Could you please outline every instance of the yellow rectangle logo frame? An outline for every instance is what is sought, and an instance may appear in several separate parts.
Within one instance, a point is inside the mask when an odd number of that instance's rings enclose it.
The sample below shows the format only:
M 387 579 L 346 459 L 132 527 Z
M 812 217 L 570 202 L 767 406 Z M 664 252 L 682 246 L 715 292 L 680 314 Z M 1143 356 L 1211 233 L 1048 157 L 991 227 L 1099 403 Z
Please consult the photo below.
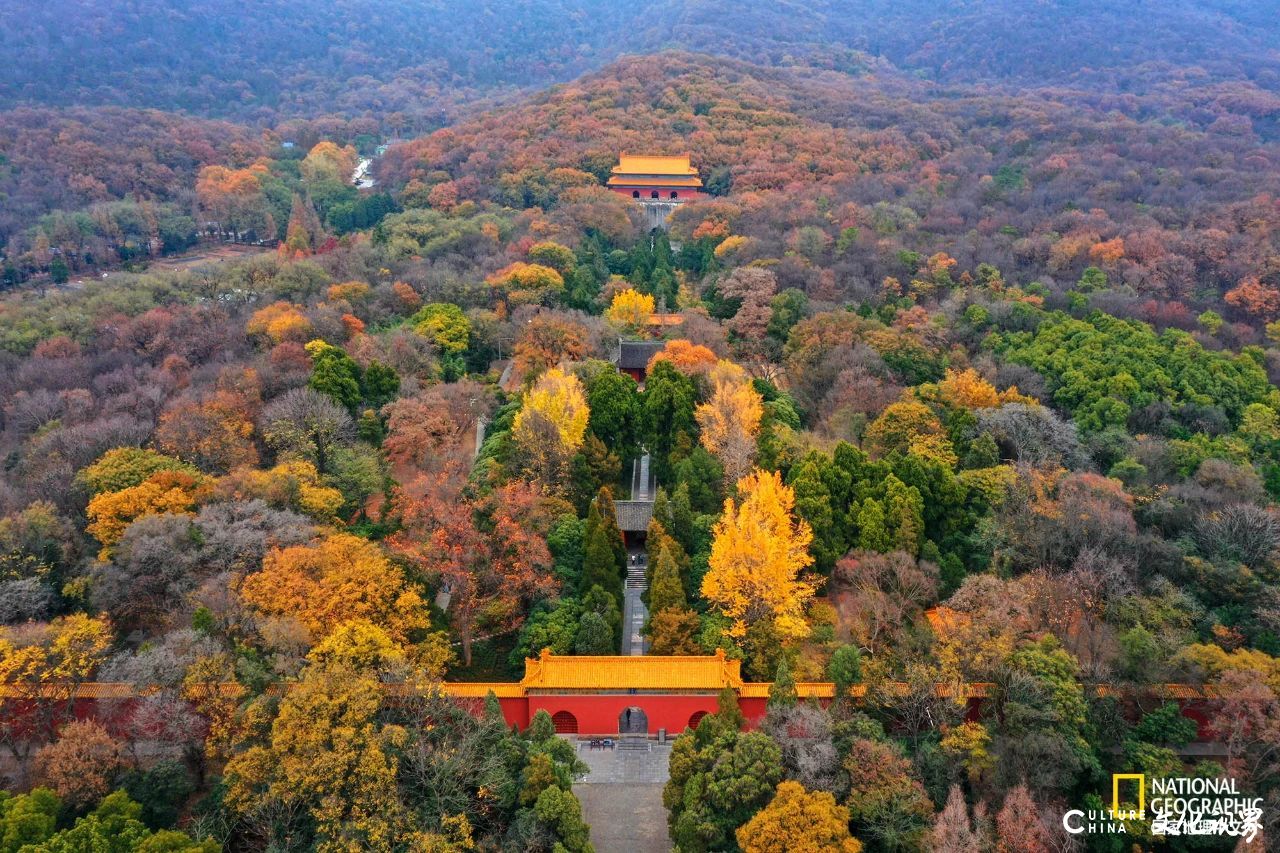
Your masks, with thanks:
M 1138 785 L 1138 814 L 1145 815 L 1145 774 L 1139 773 L 1118 773 L 1113 775 L 1113 786 L 1112 815 L 1117 816 L 1121 815 L 1120 802 L 1120 781 L 1136 781 Z

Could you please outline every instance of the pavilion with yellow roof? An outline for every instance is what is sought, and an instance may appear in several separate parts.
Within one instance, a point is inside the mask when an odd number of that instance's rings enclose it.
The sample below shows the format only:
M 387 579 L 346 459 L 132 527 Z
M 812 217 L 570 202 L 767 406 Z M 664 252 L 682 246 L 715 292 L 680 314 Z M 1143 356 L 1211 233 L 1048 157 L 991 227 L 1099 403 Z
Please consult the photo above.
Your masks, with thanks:
M 690 155 L 686 154 L 676 156 L 632 155 L 622 153 L 619 159 L 619 164 L 613 167 L 607 186 L 614 191 L 636 200 L 679 202 L 698 196 L 703 185 L 696 168 L 691 165 Z

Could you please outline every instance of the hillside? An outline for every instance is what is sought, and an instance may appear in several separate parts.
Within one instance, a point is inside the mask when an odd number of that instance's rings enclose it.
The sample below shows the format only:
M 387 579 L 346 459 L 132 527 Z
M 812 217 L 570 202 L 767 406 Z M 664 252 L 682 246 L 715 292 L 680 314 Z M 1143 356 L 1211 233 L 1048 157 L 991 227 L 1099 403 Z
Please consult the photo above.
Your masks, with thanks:
M 554 204 L 555 169 L 573 168 L 602 181 L 619 151 L 690 151 L 722 203 L 681 212 L 675 231 L 687 234 L 708 214 L 752 239 L 744 258 L 778 256 L 807 228 L 821 228 L 834 239 L 842 229 L 854 228 L 861 251 L 842 252 L 828 298 L 864 297 L 886 277 L 911 273 L 909 257 L 945 251 L 966 265 L 985 260 L 1021 277 L 1068 285 L 1110 248 L 1109 273 L 1127 286 L 1115 299 L 1163 300 L 1164 310 L 1180 304 L 1221 306 L 1221 295 L 1252 274 L 1273 282 L 1278 270 L 1276 234 L 1276 205 L 1269 199 L 1280 193 L 1280 145 L 1259 142 L 1245 106 L 1224 98 L 1209 107 L 1197 105 L 1198 121 L 1174 124 L 1153 115 L 1194 107 L 1159 95 L 1123 102 L 1048 91 L 1015 95 L 932 85 L 893 74 L 855 75 L 799 69 L 775 69 L 690 54 L 666 53 L 654 58 L 630 58 L 517 105 L 491 111 L 391 150 L 381 165 L 384 181 L 424 197 L 440 183 L 458 198 L 521 206 Z M 782 266 L 808 289 L 816 288 L 813 269 L 789 259 Z
M 541 0 L 517 4 L 452 0 L 409 0 L 393 5 L 365 0 L 341 0 L 321 5 L 275 0 L 255 4 L 251 15 L 235 1 L 58 0 L 40 4 L 6 4 L 0 8 L 0 48 L 10 60 L 9 78 L 0 89 L 0 108 L 24 103 L 144 106 L 265 123 L 296 116 L 369 115 L 415 125 L 441 121 L 460 104 L 488 94 L 569 79 L 624 54 L 678 48 L 741 58 L 765 65 L 805 64 L 853 71 L 881 58 L 905 71 L 942 81 L 1020 86 L 1073 83 L 1125 92 L 1190 67 L 1219 79 L 1251 80 L 1272 91 L 1280 84 L 1280 62 L 1273 48 L 1280 36 L 1274 16 L 1243 0 L 1143 0 L 1119 5 L 1096 0 L 1060 0 L 1030 4 L 1012 0 L 907 0 L 810 0 L 794 3 L 663 0 L 648 5 L 610 0 Z

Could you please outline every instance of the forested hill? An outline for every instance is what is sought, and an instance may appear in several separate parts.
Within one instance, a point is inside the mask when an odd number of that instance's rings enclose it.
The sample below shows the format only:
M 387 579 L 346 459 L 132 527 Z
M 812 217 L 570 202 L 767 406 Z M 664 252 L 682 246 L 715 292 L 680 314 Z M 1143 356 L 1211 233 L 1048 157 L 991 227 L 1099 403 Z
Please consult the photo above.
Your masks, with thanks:
M 742 58 L 765 65 L 805 64 L 855 71 L 880 60 L 937 80 L 1032 85 L 1074 83 L 1127 92 L 1172 75 L 1194 83 L 1200 78 L 1248 80 L 1269 91 L 1280 86 L 1279 30 L 1274 16 L 1248 0 L 1142 0 L 1119 4 L 1098 0 L 1058 0 L 1030 4 L 1017 0 L 812 0 L 783 4 L 760 0 L 663 0 L 653 3 L 595 0 L 533 0 L 517 4 L 480 0 L 338 0 L 325 4 L 264 0 L 248 9 L 234 0 L 56 0 L 43 4 L 0 3 L 0 48 L 8 59 L 7 80 L 0 84 L 0 107 L 30 104 L 143 106 L 265 122 L 300 116 L 405 114 L 410 122 L 438 121 L 460 102 L 497 91 L 570 79 L 626 53 L 644 53 L 674 47 Z

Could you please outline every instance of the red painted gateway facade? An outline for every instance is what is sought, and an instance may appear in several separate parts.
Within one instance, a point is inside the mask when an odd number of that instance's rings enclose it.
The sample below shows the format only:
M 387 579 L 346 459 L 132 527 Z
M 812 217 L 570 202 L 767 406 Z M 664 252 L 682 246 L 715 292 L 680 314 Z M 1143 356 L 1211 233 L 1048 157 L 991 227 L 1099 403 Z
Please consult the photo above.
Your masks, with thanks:
M 497 698 L 506 722 L 525 729 L 539 710 L 548 712 L 558 732 L 571 735 L 615 736 L 619 735 L 654 736 L 663 730 L 672 738 L 717 709 L 719 695 L 726 687 L 734 692 L 748 728 L 755 728 L 763 717 L 772 683 L 742 681 L 739 661 L 727 659 L 722 650 L 711 656 L 555 656 L 545 649 L 538 659 L 526 659 L 526 675 L 520 682 L 444 682 L 437 689 L 478 714 L 490 692 Z M 0 720 L 12 731 L 37 743 L 51 741 L 62 723 L 73 718 L 94 718 L 113 732 L 137 736 L 134 714 L 144 692 L 128 684 L 107 683 L 34 685 L 0 684 Z M 1138 695 L 1117 695 L 1130 718 L 1136 718 L 1155 703 L 1173 701 L 1198 727 L 1198 740 L 1211 742 L 1215 736 L 1209 725 L 1214 694 L 1211 688 L 1172 684 L 1151 686 Z M 977 719 L 981 705 L 995 685 L 974 682 L 966 685 L 936 685 L 939 696 L 964 704 L 969 719 Z M 796 686 L 799 697 L 828 705 L 836 690 L 831 682 L 799 682 Z M 237 684 L 207 686 L 233 705 L 245 697 L 244 688 Z M 866 686 L 854 685 L 849 694 L 856 702 L 865 696 Z M 907 691 L 908 685 L 889 683 L 880 689 Z M 397 692 L 397 686 L 385 685 L 388 692 Z M 1111 692 L 1105 688 L 1094 688 L 1100 694 Z
M 629 198 L 646 201 L 672 201 L 679 202 L 693 198 L 701 193 L 702 184 L 696 168 L 692 167 L 689 155 L 671 156 L 641 156 L 622 154 L 607 183 L 610 189 Z

